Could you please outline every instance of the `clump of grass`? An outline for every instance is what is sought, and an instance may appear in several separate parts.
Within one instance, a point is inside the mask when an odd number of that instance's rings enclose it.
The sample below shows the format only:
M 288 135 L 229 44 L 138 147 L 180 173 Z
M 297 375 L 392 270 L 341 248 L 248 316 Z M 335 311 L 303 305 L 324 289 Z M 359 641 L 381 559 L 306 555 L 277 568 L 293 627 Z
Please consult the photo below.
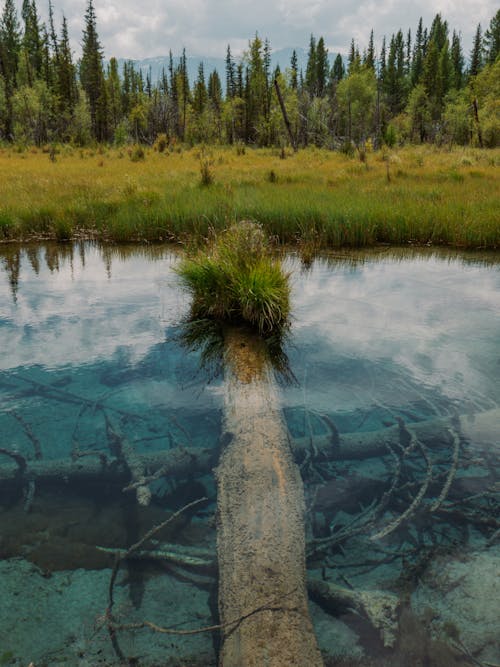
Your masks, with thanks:
M 144 161 L 145 159 L 145 153 L 144 148 L 140 145 L 138 144 L 129 149 L 129 156 L 131 161 L 133 162 L 137 162 Z
M 191 315 L 193 319 L 211 319 L 230 322 L 244 322 L 257 329 L 261 334 L 268 335 L 282 329 L 288 322 L 290 310 L 290 298 L 289 276 L 283 270 L 279 261 L 272 257 L 269 244 L 260 225 L 249 221 L 244 221 L 235 224 L 212 240 L 206 249 L 200 250 L 194 255 L 183 260 L 177 270 L 183 285 L 192 295 Z
M 213 184 L 215 179 L 213 167 L 213 160 L 212 155 L 208 152 L 207 152 L 203 146 L 199 154 L 200 162 L 200 173 L 201 179 L 200 183 L 203 187 L 207 187 Z
M 164 153 L 165 151 L 168 147 L 168 139 L 166 134 L 165 133 L 161 133 L 157 135 L 154 145 L 154 150 L 158 151 L 160 153 Z

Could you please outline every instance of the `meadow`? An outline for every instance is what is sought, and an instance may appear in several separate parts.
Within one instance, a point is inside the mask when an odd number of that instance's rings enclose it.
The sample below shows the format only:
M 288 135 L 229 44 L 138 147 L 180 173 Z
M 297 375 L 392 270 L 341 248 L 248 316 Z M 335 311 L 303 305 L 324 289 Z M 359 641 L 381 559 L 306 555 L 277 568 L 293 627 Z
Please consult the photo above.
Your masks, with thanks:
M 36 148 L 19 151 L 12 147 L 0 147 L 0 241 L 53 238 L 62 241 L 79 238 L 143 242 L 175 241 L 186 242 L 228 227 L 232 223 L 243 219 L 259 221 L 267 232 L 284 244 L 297 243 L 305 254 L 327 247 L 363 247 L 381 243 L 446 245 L 461 248 L 496 248 L 500 246 L 500 151 L 469 148 L 440 149 L 429 146 L 407 147 L 350 155 L 310 147 L 295 153 L 273 149 L 256 149 L 240 146 L 207 148 L 174 146 L 159 150 L 138 147 L 81 149 L 63 145 L 58 151 Z

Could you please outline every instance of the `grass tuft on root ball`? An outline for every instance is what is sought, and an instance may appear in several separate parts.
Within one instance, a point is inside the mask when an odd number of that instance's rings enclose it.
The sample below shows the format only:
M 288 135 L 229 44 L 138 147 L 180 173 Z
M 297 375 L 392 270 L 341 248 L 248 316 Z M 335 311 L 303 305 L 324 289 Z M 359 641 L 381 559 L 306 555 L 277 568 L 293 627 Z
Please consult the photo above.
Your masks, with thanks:
M 270 335 L 288 324 L 290 309 L 290 298 L 289 275 L 283 271 L 280 261 L 272 256 L 269 244 L 260 225 L 254 222 L 244 221 L 233 225 L 210 241 L 207 247 L 184 259 L 177 269 L 182 284 L 192 296 L 191 318 L 196 319 L 208 318 L 225 322 L 245 323 L 258 330 L 259 334 Z

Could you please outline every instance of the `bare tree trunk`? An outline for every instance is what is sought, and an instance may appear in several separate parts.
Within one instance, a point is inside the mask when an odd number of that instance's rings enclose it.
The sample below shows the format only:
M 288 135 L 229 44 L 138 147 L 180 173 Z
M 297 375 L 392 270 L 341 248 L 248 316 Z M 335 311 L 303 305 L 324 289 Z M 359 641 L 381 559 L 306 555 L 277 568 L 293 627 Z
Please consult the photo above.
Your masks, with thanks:
M 261 609 L 223 633 L 219 665 L 225 667 L 279 667 L 295 665 L 302 667 L 320 667 L 323 663 L 308 613 L 306 582 L 304 518 L 305 508 L 303 488 L 299 471 L 294 461 L 279 403 L 278 394 L 262 341 L 239 330 L 228 329 L 225 339 L 226 353 L 226 376 L 224 402 L 224 423 L 227 439 L 216 473 L 218 489 L 218 519 L 217 548 L 219 575 L 219 610 L 222 625 L 244 616 L 256 609 Z

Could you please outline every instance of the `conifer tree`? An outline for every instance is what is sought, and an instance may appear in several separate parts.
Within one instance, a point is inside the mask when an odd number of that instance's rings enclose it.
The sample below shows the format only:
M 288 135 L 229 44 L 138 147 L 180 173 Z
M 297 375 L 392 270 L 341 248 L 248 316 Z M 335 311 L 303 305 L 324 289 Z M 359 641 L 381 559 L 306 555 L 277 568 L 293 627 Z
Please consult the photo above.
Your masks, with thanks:
M 452 74 L 451 87 L 452 87 L 458 90 L 462 87 L 464 74 L 464 60 L 460 38 L 460 36 L 453 30 L 450 56 L 452 65 Z
M 3 84 L 5 100 L 5 112 L 2 133 L 5 138 L 13 139 L 12 114 L 12 97 L 16 87 L 17 81 L 18 66 L 21 47 L 21 33 L 16 9 L 14 4 L 14 0 L 6 0 L 0 22 L 0 74 L 3 80 Z
M 365 66 L 370 69 L 375 70 L 375 60 L 374 37 L 374 33 L 372 28 L 370 35 L 369 42 L 364 61 Z
M 230 47 L 228 44 L 226 54 L 226 96 L 228 99 L 234 97 L 236 93 L 235 68 L 234 62 L 231 53 Z
M 329 72 L 328 51 L 325 46 L 324 39 L 321 35 L 318 41 L 316 49 L 316 96 L 321 97 L 325 96 Z
M 293 50 L 290 63 L 290 86 L 293 90 L 297 90 L 298 84 L 298 60 L 296 50 Z
M 199 62 L 198 75 L 194 86 L 193 97 L 193 110 L 198 116 L 202 115 L 206 107 L 208 99 L 208 96 L 205 79 L 203 62 Z
M 221 113 L 222 103 L 222 87 L 219 75 L 216 69 L 214 69 L 209 76 L 207 90 L 208 95 L 208 99 L 212 107 L 217 113 Z
M 57 47 L 56 68 L 56 78 L 55 87 L 57 98 L 57 105 L 60 113 L 68 112 L 72 113 L 78 100 L 78 95 L 76 83 L 76 69 L 72 61 L 72 56 L 68 33 L 67 22 L 66 18 L 63 14 L 61 34 L 60 40 Z
M 420 17 L 414 43 L 410 75 L 411 77 L 411 84 L 414 88 L 421 79 L 423 71 L 424 51 L 424 34 L 422 17 Z
M 311 34 L 306 68 L 305 81 L 305 87 L 310 96 L 313 97 L 316 95 L 317 87 L 317 64 L 316 41 L 313 35 Z
M 121 93 L 121 84 L 118 69 L 118 63 L 115 57 L 112 57 L 109 63 L 106 83 L 107 88 L 109 124 L 112 133 L 114 133 L 120 122 L 123 116 Z
M 28 85 L 32 86 L 35 80 L 41 77 L 44 57 L 43 48 L 43 42 L 38 14 L 35 2 L 35 0 L 24 0 L 22 7 L 22 16 L 24 24 L 24 30 L 22 42 L 22 50 Z
M 480 71 L 482 67 L 483 63 L 483 45 L 481 25 L 478 24 L 475 35 L 472 49 L 470 59 L 469 76 L 476 76 Z
M 494 64 L 500 52 L 500 8 L 491 20 L 490 24 L 484 35 L 484 43 L 486 54 L 486 62 L 490 64 Z
M 332 80 L 338 83 L 340 81 L 344 78 L 345 74 L 345 69 L 343 60 L 341 55 L 337 53 L 332 69 Z
M 81 84 L 87 96 L 89 104 L 91 119 L 92 134 L 99 141 L 105 140 L 107 133 L 107 99 L 102 62 L 102 48 L 98 37 L 95 12 L 93 4 L 93 0 L 89 0 L 85 15 L 85 25 L 83 33 L 82 54 L 79 71 Z

